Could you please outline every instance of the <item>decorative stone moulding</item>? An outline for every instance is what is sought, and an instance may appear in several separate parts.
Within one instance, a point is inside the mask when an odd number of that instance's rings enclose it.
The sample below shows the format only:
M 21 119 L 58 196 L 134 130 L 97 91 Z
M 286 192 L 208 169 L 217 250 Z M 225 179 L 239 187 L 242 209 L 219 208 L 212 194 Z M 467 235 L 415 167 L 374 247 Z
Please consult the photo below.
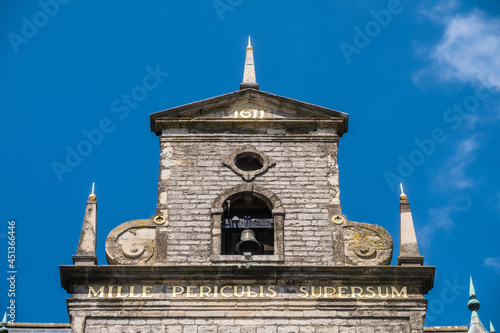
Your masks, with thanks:
M 257 176 L 263 173 L 276 164 L 276 162 L 265 154 L 251 146 L 244 146 L 232 153 L 223 163 L 223 165 L 227 166 L 234 172 L 242 177 L 246 182 L 252 181 Z M 244 162 L 250 162 L 246 166 Z
M 118 226 L 110 232 L 106 240 L 106 256 L 109 265 L 149 265 L 153 264 L 154 245 L 156 224 L 150 219 L 143 219 L 139 220 L 134 220 L 126 222 Z
M 393 247 L 393 243 L 392 238 L 386 230 L 380 226 L 373 224 L 345 221 L 344 226 L 345 256 L 347 265 L 365 266 L 378 265 L 389 265 L 392 259 Z

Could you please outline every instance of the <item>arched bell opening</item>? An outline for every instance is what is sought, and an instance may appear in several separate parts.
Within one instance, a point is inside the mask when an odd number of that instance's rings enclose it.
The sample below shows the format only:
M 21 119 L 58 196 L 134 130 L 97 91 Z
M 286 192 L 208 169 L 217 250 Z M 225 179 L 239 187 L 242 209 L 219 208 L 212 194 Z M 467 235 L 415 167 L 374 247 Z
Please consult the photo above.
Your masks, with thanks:
M 243 192 L 231 196 L 222 204 L 223 212 L 221 218 L 221 255 L 243 255 L 247 254 L 258 255 L 274 255 L 274 228 L 273 207 L 270 201 L 266 197 L 257 195 L 254 193 Z

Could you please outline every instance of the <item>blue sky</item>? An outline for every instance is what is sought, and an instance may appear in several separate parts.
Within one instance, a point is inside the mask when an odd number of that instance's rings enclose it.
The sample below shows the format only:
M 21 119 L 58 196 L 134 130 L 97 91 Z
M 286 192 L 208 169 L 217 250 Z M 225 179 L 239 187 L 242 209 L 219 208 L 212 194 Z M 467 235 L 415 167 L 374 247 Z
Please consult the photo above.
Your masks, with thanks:
M 242 77 L 247 36 L 252 35 L 257 79 L 261 90 L 349 113 L 349 132 L 341 138 L 339 155 L 342 209 L 350 220 L 382 225 L 394 237 L 394 262 L 398 255 L 399 219 L 397 183 L 403 182 L 411 204 L 420 247 L 426 265 L 436 265 L 435 288 L 430 292 L 426 325 L 466 325 L 471 315 L 467 307 L 469 274 L 473 276 L 481 308 L 480 319 L 500 324 L 500 186 L 499 167 L 500 65 L 500 3 L 496 1 L 274 1 L 246 0 L 117 2 L 45 0 L 0 2 L 0 133 L 2 145 L 0 227 L 1 253 L 6 253 L 7 220 L 17 220 L 17 322 L 68 322 L 64 292 L 60 286 L 58 265 L 70 264 L 77 245 L 87 197 L 94 181 L 98 200 L 98 263 L 106 264 L 104 244 L 108 232 L 125 221 L 153 216 L 156 202 L 159 152 L 157 137 L 149 131 L 149 113 L 238 90 Z M 2 279 L 1 306 L 7 306 L 6 279 Z M 7 260 L 4 254 L 0 266 L 5 275 Z M 144 88 L 146 75 L 157 78 Z M 90 145 L 87 136 L 95 134 Z M 123 99 L 134 93 L 134 100 Z

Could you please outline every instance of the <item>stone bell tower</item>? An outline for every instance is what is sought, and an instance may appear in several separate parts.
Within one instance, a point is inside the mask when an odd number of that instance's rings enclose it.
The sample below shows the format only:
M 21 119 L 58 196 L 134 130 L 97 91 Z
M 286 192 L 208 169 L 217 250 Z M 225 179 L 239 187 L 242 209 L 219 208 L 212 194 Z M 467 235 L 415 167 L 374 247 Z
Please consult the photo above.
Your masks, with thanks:
M 243 80 L 238 91 L 151 114 L 151 130 L 160 138 L 160 157 L 157 208 L 152 218 L 125 222 L 110 232 L 105 244 L 108 265 L 98 266 L 95 259 L 96 196 L 90 197 L 79 247 L 72 266 L 61 266 L 62 285 L 72 294 L 67 304 L 74 332 L 395 332 L 422 332 L 427 303 L 423 296 L 433 287 L 434 267 L 423 267 L 417 244 L 407 195 L 401 194 L 401 240 L 398 266 L 390 266 L 393 252 L 392 238 L 384 228 L 377 225 L 350 221 L 341 211 L 339 191 L 338 149 L 339 139 L 347 132 L 348 114 L 261 91 L 256 81 L 252 45 L 248 42 Z

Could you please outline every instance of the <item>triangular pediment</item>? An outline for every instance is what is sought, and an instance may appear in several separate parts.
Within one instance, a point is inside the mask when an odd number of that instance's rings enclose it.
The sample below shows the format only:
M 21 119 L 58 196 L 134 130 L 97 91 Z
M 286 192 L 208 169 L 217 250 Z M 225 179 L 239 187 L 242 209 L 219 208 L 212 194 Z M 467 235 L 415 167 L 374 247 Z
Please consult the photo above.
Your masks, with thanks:
M 338 111 L 288 98 L 253 89 L 245 89 L 239 91 L 180 106 L 151 114 L 150 118 L 152 131 L 158 133 L 158 128 L 154 125 L 160 120 L 171 120 L 175 119 L 196 120 L 213 120 L 217 119 L 232 120 L 272 120 L 276 121 L 283 120 L 336 120 L 342 123 L 342 133 L 347 131 L 348 114 Z

